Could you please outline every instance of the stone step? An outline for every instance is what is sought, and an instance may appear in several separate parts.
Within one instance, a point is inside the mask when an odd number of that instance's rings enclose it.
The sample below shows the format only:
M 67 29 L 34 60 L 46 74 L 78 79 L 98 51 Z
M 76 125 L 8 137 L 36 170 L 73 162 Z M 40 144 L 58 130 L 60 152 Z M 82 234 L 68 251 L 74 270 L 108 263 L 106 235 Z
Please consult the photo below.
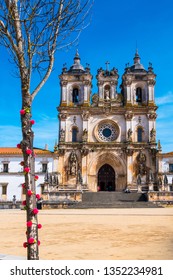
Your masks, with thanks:
M 108 204 L 113 203 L 117 201 L 124 202 L 132 202 L 147 201 L 147 194 L 145 193 L 133 193 L 115 192 L 86 192 L 82 194 L 82 202 L 84 203 L 88 202 L 105 204 L 106 203 Z
M 163 206 L 156 204 L 155 204 L 151 202 L 123 202 L 107 203 L 88 203 L 78 202 L 80 203 L 70 204 L 72 205 L 67 205 L 67 208 L 74 209 L 81 209 L 98 208 L 160 208 Z

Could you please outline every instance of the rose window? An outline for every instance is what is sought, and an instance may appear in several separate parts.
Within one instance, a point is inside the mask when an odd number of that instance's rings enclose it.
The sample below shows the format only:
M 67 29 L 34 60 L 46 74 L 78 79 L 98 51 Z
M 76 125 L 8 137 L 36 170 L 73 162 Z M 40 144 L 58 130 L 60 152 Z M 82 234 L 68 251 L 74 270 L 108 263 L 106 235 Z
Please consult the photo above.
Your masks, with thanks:
M 116 139 L 118 136 L 118 130 L 116 126 L 116 125 L 109 123 L 103 123 L 98 126 L 98 136 L 101 141 L 108 142 L 116 140 Z

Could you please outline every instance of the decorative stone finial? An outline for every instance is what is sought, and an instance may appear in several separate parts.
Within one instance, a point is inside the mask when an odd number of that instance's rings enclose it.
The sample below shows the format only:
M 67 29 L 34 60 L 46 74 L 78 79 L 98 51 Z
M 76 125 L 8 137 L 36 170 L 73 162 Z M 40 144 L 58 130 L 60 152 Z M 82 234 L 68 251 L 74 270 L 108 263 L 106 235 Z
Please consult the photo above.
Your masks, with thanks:
M 136 49 L 136 51 L 134 59 L 134 64 L 138 64 L 136 63 L 140 64 L 140 57 L 138 51 L 138 49 Z
M 160 140 L 158 140 L 158 150 L 161 151 L 162 150 L 162 146 L 161 145 Z

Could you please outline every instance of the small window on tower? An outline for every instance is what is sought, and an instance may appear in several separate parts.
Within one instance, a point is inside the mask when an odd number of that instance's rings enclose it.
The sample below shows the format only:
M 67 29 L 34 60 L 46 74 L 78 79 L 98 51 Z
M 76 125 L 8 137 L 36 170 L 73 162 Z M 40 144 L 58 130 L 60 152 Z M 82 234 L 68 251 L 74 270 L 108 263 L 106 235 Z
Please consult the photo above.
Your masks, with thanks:
M 139 86 L 136 90 L 136 102 L 141 103 L 142 101 L 142 90 Z
M 140 126 L 137 130 L 137 142 L 142 142 L 142 134 L 143 130 Z
M 76 127 L 75 126 L 72 130 L 72 142 L 77 142 L 77 133 L 78 131 Z
M 79 102 L 79 92 L 78 88 L 74 88 L 73 90 L 72 97 L 72 102 L 75 104 Z
M 45 173 L 47 172 L 47 163 L 43 163 L 42 166 L 42 172 Z

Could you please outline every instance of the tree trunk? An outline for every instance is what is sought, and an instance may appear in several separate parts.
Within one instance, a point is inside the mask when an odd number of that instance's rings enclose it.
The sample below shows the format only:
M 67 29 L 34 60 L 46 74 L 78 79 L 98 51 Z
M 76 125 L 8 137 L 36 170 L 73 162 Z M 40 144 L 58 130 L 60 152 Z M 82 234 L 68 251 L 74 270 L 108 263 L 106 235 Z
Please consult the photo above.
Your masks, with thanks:
M 27 260 L 39 260 L 38 245 L 38 232 L 37 209 L 36 199 L 35 178 L 35 157 L 33 147 L 33 142 L 34 134 L 32 130 L 31 117 L 31 106 L 32 102 L 30 94 L 28 93 L 27 86 L 23 84 L 22 89 L 22 93 L 23 99 L 21 119 L 22 127 L 22 134 L 23 138 L 21 142 L 21 146 L 23 154 L 24 162 L 25 187 L 26 189 L 26 206 L 27 229 L 26 233 L 27 239 L 26 245 L 27 249 Z

